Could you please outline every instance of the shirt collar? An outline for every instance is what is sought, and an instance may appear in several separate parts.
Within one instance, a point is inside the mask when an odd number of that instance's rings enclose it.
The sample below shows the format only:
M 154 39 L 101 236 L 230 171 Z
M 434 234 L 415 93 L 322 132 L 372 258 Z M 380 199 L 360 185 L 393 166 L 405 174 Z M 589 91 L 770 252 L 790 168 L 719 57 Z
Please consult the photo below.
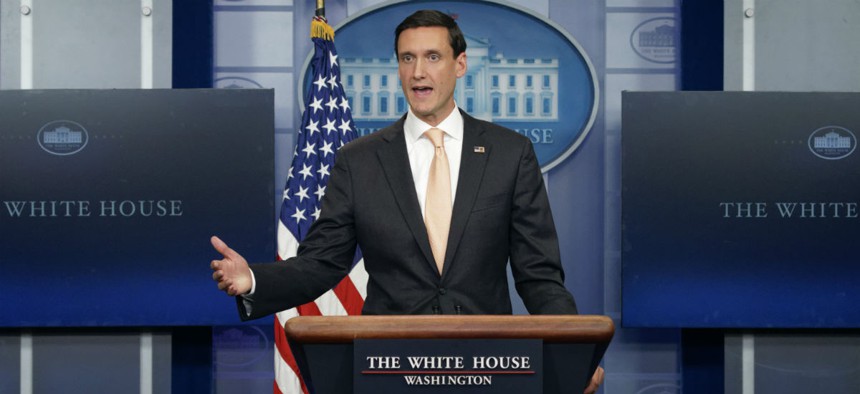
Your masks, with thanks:
M 454 110 L 436 127 L 443 130 L 447 136 L 458 140 L 462 140 L 463 134 L 463 117 L 455 103 Z M 409 107 L 404 126 L 404 131 L 408 142 L 413 143 L 422 137 L 423 133 L 434 126 L 432 126 L 421 120 L 413 113 Z

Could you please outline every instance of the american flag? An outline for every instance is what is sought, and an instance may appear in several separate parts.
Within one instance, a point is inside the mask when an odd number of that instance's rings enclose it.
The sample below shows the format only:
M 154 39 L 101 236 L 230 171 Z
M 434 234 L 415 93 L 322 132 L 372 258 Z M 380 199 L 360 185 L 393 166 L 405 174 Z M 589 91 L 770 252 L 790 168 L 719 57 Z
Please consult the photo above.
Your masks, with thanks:
M 278 256 L 281 261 L 296 255 L 298 245 L 305 237 L 311 224 L 320 214 L 320 205 L 338 149 L 356 137 L 355 129 L 348 100 L 340 83 L 340 69 L 333 40 L 333 29 L 320 17 L 315 17 L 312 23 L 312 37 L 315 47 L 314 56 L 311 63 L 313 71 L 313 82 L 306 98 L 307 106 L 303 114 L 295 150 L 284 193 L 278 228 Z M 285 336 L 283 325 L 290 318 L 301 315 L 360 315 L 366 293 L 367 274 L 361 259 L 357 255 L 353 270 L 335 288 L 327 292 L 315 301 L 289 310 L 277 313 L 274 321 L 275 339 L 275 372 L 274 393 L 309 393 L 301 377 Z

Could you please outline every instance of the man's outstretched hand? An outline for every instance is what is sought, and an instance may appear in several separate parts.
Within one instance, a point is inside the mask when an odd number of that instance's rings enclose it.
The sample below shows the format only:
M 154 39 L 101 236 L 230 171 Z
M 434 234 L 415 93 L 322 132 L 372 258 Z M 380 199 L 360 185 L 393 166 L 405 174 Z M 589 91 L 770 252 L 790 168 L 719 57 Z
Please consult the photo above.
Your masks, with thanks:
M 216 236 L 212 236 L 211 241 L 213 246 L 224 258 L 220 260 L 213 260 L 209 266 L 213 271 L 212 277 L 218 284 L 219 290 L 225 291 L 228 295 L 233 296 L 246 294 L 250 292 L 252 283 L 251 276 L 251 272 L 247 262 L 242 256 L 229 247 L 221 240 Z

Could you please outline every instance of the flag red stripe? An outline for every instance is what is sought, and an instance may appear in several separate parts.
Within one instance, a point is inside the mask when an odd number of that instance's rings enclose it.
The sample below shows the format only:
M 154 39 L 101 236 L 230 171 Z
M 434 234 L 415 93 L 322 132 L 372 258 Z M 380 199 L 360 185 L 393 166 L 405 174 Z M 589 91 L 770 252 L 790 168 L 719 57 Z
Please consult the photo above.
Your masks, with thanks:
M 363 308 L 364 300 L 349 276 L 346 276 L 333 290 L 333 291 L 340 301 L 347 312 L 348 315 L 360 315 Z
M 299 379 L 303 393 L 308 394 L 309 392 L 301 375 L 299 372 L 297 365 L 286 338 L 282 323 L 275 314 L 274 323 L 274 327 L 276 347 L 280 356 L 287 364 Z M 280 390 L 277 384 L 277 378 L 274 383 L 273 392 L 279 394 Z
M 304 316 L 321 316 L 323 315 L 321 311 L 315 302 L 309 302 L 309 303 L 302 305 L 297 308 L 299 315 Z

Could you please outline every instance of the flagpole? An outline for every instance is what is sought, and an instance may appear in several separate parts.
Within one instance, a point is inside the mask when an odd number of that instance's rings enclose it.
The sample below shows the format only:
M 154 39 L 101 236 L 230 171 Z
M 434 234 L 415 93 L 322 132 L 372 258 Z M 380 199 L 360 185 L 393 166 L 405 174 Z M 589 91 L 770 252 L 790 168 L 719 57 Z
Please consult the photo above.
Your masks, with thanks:
M 323 18 L 325 18 L 325 0 L 316 0 L 316 7 L 315 16 Z

